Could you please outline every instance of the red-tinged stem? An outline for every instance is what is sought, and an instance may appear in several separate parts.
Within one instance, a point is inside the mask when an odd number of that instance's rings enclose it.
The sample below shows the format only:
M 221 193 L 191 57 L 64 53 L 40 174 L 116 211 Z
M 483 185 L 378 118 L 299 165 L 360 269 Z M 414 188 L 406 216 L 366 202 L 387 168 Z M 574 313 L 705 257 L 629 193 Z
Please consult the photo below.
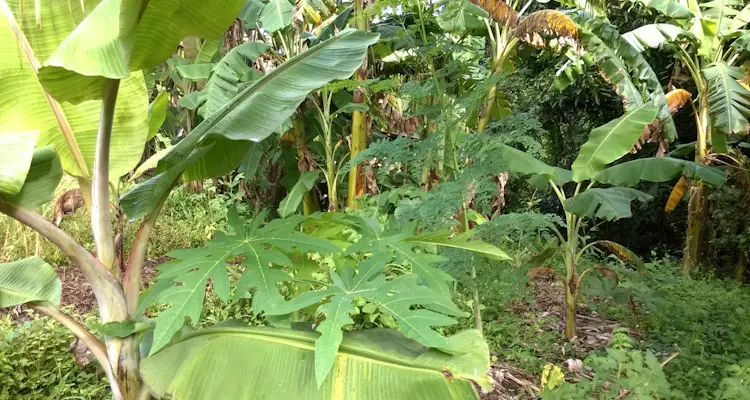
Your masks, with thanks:
M 163 198 L 141 224 L 138 231 L 134 244 L 129 256 L 126 270 L 124 274 L 123 283 L 128 313 L 132 317 L 134 317 L 138 306 L 139 293 L 141 288 L 142 274 L 142 270 L 146 255 L 149 239 L 166 198 Z

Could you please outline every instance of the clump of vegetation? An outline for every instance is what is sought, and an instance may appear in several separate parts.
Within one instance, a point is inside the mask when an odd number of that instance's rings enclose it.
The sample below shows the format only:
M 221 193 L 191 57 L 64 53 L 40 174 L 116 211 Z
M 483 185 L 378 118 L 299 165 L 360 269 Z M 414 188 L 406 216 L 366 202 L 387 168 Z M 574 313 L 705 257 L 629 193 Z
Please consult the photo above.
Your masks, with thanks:
M 354 0 L 349 2 L 308 0 L 36 1 L 0 0 L 0 50 L 12 56 L 0 64 L 0 185 L 0 308 L 8 310 L 0 324 L 0 398 L 220 399 L 366 397 L 389 395 L 392 399 L 479 398 L 491 390 L 490 398 L 740 398 L 747 392 L 748 360 L 745 275 L 748 253 L 747 134 L 750 129 L 750 7 L 739 1 L 656 1 Z M 75 338 L 90 365 L 76 370 L 65 344 Z M 74 315 L 83 302 L 88 315 Z
M 31 318 L 27 320 L 19 320 L 8 314 L 0 316 L 0 382 L 0 399 L 63 399 L 78 398 L 90 400 L 103 400 L 112 397 L 107 383 L 94 363 L 90 363 L 82 354 L 83 359 L 88 365 L 83 367 L 77 363 L 75 351 L 76 343 L 74 335 L 55 321 L 48 318 L 41 318 L 31 315 L 23 315 L 24 319 Z

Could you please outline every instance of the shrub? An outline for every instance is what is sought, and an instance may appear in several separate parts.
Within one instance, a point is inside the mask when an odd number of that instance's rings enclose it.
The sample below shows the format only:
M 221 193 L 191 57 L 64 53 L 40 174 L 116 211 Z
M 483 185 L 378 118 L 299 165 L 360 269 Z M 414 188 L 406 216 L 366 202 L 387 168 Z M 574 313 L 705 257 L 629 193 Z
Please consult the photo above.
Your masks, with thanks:
M 69 349 L 74 340 L 74 336 L 57 322 L 46 318 L 37 318 L 21 323 L 12 320 L 9 315 L 0 316 L 0 400 L 73 399 L 107 399 L 111 397 L 107 381 L 97 368 L 96 364 L 92 363 L 82 368 L 76 363 L 75 356 Z

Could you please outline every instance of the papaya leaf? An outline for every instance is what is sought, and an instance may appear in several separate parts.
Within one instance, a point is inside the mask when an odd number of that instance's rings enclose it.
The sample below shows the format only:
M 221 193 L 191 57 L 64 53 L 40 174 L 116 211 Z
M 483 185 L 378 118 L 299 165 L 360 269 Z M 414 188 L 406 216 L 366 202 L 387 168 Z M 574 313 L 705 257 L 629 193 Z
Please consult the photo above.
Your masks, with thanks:
M 450 350 L 455 346 L 431 327 L 436 326 L 445 326 L 457 323 L 448 315 L 457 316 L 464 314 L 454 305 L 438 313 L 428 309 L 413 309 L 414 306 L 430 306 L 434 302 L 440 302 L 445 299 L 442 295 L 427 287 L 419 284 L 417 275 L 413 274 L 402 275 L 388 282 L 380 272 L 385 266 L 388 259 L 384 254 L 376 254 L 358 264 L 358 273 L 350 266 L 345 266 L 340 277 L 336 272 L 331 273 L 332 286 L 322 291 L 307 292 L 275 310 L 271 309 L 267 314 L 272 315 L 286 314 L 319 302 L 325 298 L 329 300 L 317 308 L 317 313 L 324 315 L 326 319 L 315 329 L 322 334 L 315 342 L 315 375 L 318 386 L 322 385 L 334 364 L 336 356 L 343 338 L 342 327 L 355 323 L 349 316 L 357 311 L 352 302 L 357 298 L 363 298 L 374 304 L 384 313 L 392 317 L 406 336 L 428 347 Z
M 324 240 L 313 238 L 295 230 L 300 221 L 289 223 L 272 222 L 263 226 L 264 213 L 253 220 L 249 227 L 244 226 L 234 210 L 230 213 L 229 224 L 235 229 L 232 234 L 219 232 L 201 248 L 178 250 L 168 254 L 175 260 L 161 270 L 157 278 L 158 290 L 151 289 L 147 295 L 151 303 L 166 304 L 170 306 L 156 318 L 151 355 L 164 347 L 185 322 L 186 315 L 194 325 L 199 320 L 207 282 L 211 277 L 213 287 L 220 299 L 228 302 L 230 294 L 230 284 L 227 272 L 227 260 L 244 256 L 242 265 L 246 269 L 237 284 L 236 296 L 245 296 L 250 288 L 255 287 L 252 304 L 253 310 L 258 313 L 273 309 L 273 306 L 283 304 L 285 300 L 276 286 L 278 282 L 290 280 L 290 275 L 274 266 L 292 267 L 292 261 L 283 253 L 294 251 L 332 253 L 339 252 L 338 248 Z M 140 305 L 147 308 L 149 303 Z

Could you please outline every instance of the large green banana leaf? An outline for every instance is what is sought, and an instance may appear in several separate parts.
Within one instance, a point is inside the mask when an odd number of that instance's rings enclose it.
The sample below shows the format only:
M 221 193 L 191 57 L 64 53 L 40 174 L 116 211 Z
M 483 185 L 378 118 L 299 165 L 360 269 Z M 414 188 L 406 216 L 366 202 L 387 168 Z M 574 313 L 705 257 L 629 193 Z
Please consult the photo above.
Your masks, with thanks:
M 259 16 L 259 21 L 262 27 L 269 33 L 273 33 L 290 25 L 292 21 L 294 9 L 294 5 L 288 0 L 269 0 L 263 7 Z
M 633 187 L 642 181 L 657 182 L 665 182 L 676 178 L 681 175 L 687 178 L 701 181 L 715 187 L 722 186 L 728 176 L 720 170 L 693 162 L 670 157 L 638 159 L 613 166 L 604 170 L 596 176 L 595 181 L 616 186 L 624 186 Z
M 77 104 L 65 103 L 59 104 L 53 100 L 48 100 L 34 71 L 34 66 L 45 60 L 83 18 L 80 2 L 54 1 L 45 2 L 39 11 L 41 26 L 37 27 L 33 20 L 28 20 L 28 15 L 34 15 L 23 7 L 20 0 L 9 0 L 0 4 L 0 45 L 0 93 L 2 97 L 13 101 L 0 102 L 0 132 L 40 131 L 38 146 L 53 145 L 60 156 L 63 168 L 71 175 L 87 177 L 93 167 L 96 135 L 101 108 L 101 101 L 89 100 Z M 137 164 L 142 154 L 143 146 L 137 143 L 144 143 L 148 132 L 148 126 L 146 121 L 148 101 L 143 77 L 140 71 L 122 82 L 115 113 L 110 164 L 110 175 L 115 178 L 125 174 Z M 32 60 L 25 54 L 11 27 L 11 23 L 21 25 L 23 36 L 33 48 Z M 92 95 L 86 87 L 74 86 L 75 90 L 87 96 Z M 96 2 L 88 0 L 84 4 L 87 10 L 92 9 Z M 64 131 L 69 128 L 71 133 L 67 138 Z
M 657 116 L 658 108 L 651 105 L 645 105 L 627 113 L 623 116 L 593 130 L 588 141 L 582 146 L 576 159 L 572 165 L 573 179 L 578 182 L 595 178 L 606 165 L 620 158 L 629 152 L 643 132 L 644 128 L 652 122 Z
M 478 399 L 477 394 L 470 381 L 475 381 L 486 387 L 490 384 L 486 375 L 489 368 L 488 349 L 477 330 L 465 331 L 451 338 L 471 349 L 469 353 L 452 355 L 433 349 L 425 349 L 396 331 L 383 329 L 375 329 L 345 334 L 335 360 L 332 372 L 318 389 L 315 379 L 314 343 L 320 334 L 313 332 L 267 328 L 223 327 L 218 326 L 189 333 L 181 341 L 141 361 L 141 374 L 148 389 L 158 398 L 168 397 L 183 400 L 230 399 L 234 400 L 267 399 L 294 399 L 421 400 L 449 400 Z
M 366 53 L 367 48 L 378 40 L 378 35 L 353 30 L 349 30 L 310 49 L 286 62 L 249 86 L 226 104 L 207 118 L 160 160 L 156 176 L 125 194 L 122 199 L 122 205 L 130 218 L 137 218 L 150 212 L 153 208 L 168 192 L 175 179 L 188 169 L 191 176 L 214 176 L 223 175 L 237 166 L 251 146 L 251 142 L 261 141 L 277 129 L 285 120 L 291 116 L 310 91 L 320 87 L 332 80 L 348 78 L 359 66 Z M 194 157 L 188 162 L 191 153 L 199 150 L 206 152 L 204 156 Z M 245 151 L 239 155 L 238 148 Z
M 602 189 L 598 188 L 589 189 L 573 197 L 566 200 L 564 204 L 566 210 L 581 217 L 594 217 L 611 221 L 623 218 L 628 218 L 632 216 L 631 203 L 633 200 L 646 201 L 651 200 L 652 196 L 632 188 L 616 187 Z
M 12 262 L 0 264 L 0 308 L 9 307 L 34 301 L 48 301 L 54 304 L 58 304 L 61 296 L 61 282 L 53 268 L 39 258 L 33 257 Z
M 40 74 L 45 88 L 59 101 L 77 102 L 90 99 L 89 93 L 101 96 L 105 79 L 126 79 L 131 72 L 153 67 L 166 60 L 185 37 L 192 36 L 215 38 L 224 32 L 238 14 L 245 0 L 225 0 L 221 1 L 193 0 L 149 1 L 144 9 L 145 0 L 102 0 L 86 11 L 85 18 L 46 60 Z M 67 0 L 49 0 L 51 6 L 57 7 L 59 15 L 71 18 L 67 9 L 75 3 Z
M 708 94 L 709 112 L 714 133 L 721 135 L 726 135 L 734 133 L 746 133 L 750 127 L 748 120 L 750 116 L 750 92 L 737 81 L 745 76 L 741 67 L 730 66 L 725 62 L 721 61 L 712 64 L 702 71 L 708 82 Z
M 678 19 L 689 19 L 693 17 L 693 13 L 686 6 L 675 0 L 631 0 L 632 2 L 641 4 L 666 16 Z
M 730 34 L 738 31 L 746 27 L 750 22 L 750 3 L 748 3 L 738 14 L 734 16 L 730 25 L 729 32 Z

